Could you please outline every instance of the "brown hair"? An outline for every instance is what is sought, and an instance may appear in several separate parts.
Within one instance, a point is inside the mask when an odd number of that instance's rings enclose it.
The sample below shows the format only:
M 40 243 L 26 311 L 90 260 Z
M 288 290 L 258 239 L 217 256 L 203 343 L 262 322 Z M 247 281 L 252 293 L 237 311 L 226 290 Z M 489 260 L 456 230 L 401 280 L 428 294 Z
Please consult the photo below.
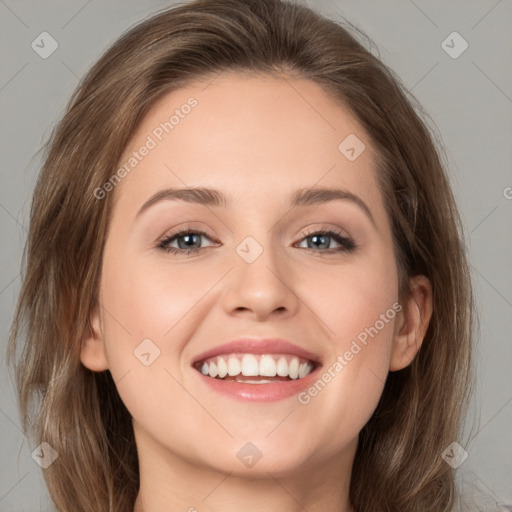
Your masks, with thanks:
M 315 82 L 356 116 L 376 150 L 377 176 L 393 229 L 402 303 L 408 298 L 408 278 L 416 274 L 426 274 L 433 287 L 433 313 L 422 347 L 413 362 L 403 370 L 390 373 L 376 411 L 361 431 L 350 484 L 350 499 L 356 511 L 371 512 L 394 511 L 450 511 L 456 494 L 452 468 L 440 457 L 445 447 L 459 439 L 472 381 L 471 352 L 473 301 L 460 220 L 434 137 L 420 117 L 421 107 L 413 108 L 398 78 L 355 38 L 359 30 L 324 18 L 304 6 L 277 0 L 198 0 L 165 10 L 126 32 L 95 64 L 76 89 L 64 115 L 52 135 L 33 198 L 29 233 L 24 258 L 25 273 L 9 344 L 8 361 L 14 367 L 24 430 L 30 429 L 37 443 L 47 441 L 60 455 L 44 473 L 51 497 L 60 511 L 132 512 L 139 485 L 138 462 L 130 415 L 120 398 L 109 371 L 94 373 L 80 363 L 81 339 L 88 328 L 91 311 L 95 308 L 103 250 L 114 193 L 98 201 L 93 191 L 104 184 L 115 172 L 128 141 L 151 106 L 166 93 L 225 70 L 275 74 L 283 73 Z M 39 397 L 35 418 L 30 419 L 30 404 Z M 25 341 L 18 359 L 16 353 L 23 330 Z

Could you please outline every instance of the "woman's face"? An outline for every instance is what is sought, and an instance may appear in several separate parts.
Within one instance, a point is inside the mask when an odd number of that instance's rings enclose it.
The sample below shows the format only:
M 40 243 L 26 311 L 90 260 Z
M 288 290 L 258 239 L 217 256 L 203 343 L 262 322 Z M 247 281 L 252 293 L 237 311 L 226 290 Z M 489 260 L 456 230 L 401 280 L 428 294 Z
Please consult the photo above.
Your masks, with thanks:
M 145 117 L 118 166 L 127 164 L 120 183 L 114 187 L 115 202 L 104 252 L 98 308 L 93 318 L 94 333 L 83 343 L 82 362 L 95 372 L 109 368 L 122 399 L 131 414 L 140 458 L 158 464 L 190 464 L 243 475 L 284 474 L 352 460 L 359 432 L 372 414 L 382 393 L 388 371 L 407 365 L 414 353 L 405 354 L 397 341 L 403 312 L 399 314 L 397 273 L 390 224 L 377 183 L 370 143 L 364 131 L 346 109 L 329 99 L 318 85 L 308 81 L 224 73 L 207 82 L 177 90 L 163 97 Z M 170 190 L 202 188 L 216 192 L 171 195 Z M 220 346 L 244 337 L 255 342 L 224 347 Z M 202 374 L 230 373 L 223 379 Z M 276 337 L 292 345 L 276 344 Z

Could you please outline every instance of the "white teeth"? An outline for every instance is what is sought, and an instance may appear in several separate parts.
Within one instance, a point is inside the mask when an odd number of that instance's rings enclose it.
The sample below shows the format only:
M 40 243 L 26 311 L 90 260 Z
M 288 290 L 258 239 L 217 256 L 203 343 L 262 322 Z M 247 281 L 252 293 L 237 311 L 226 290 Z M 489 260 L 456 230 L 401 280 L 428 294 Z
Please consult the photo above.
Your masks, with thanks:
M 228 367 L 223 357 L 219 357 L 218 360 L 218 374 L 220 378 L 224 378 L 227 375 L 228 371 Z
M 245 379 L 242 381 L 238 381 L 237 379 L 237 382 L 242 382 L 245 384 L 266 384 L 274 382 L 270 379 L 263 379 L 257 380 Z
M 276 363 L 272 357 L 268 357 L 262 356 L 261 360 L 259 364 L 259 375 L 272 377 L 276 375 L 277 367 Z
M 251 354 L 247 354 L 243 356 L 241 363 L 241 370 L 243 376 L 259 376 L 259 367 L 258 360 Z
M 227 367 L 228 365 L 228 375 L 231 376 L 235 376 L 241 373 L 241 364 L 239 360 L 236 356 L 229 356 L 228 362 Z
M 299 366 L 299 370 L 298 377 L 301 378 L 305 377 L 309 372 L 308 369 L 308 363 L 304 363 Z M 220 364 L 219 367 L 220 369 Z
M 210 377 L 216 377 L 218 374 L 218 372 L 216 364 L 213 362 L 211 362 L 209 366 L 209 373 Z
M 302 360 L 295 356 L 266 354 L 262 355 L 244 354 L 229 354 L 231 355 L 218 356 L 202 363 L 200 366 L 200 370 L 203 375 L 223 379 L 227 376 L 235 377 L 241 375 L 245 377 L 253 376 L 258 377 L 288 377 L 293 380 L 303 378 L 310 374 L 313 369 L 313 365 L 311 362 Z M 242 382 L 251 383 L 264 383 L 273 382 L 272 378 L 267 380 L 263 379 L 251 380 L 247 379 Z
M 289 377 L 292 379 L 297 379 L 299 375 L 299 361 L 297 357 L 294 357 L 291 361 L 289 365 Z
M 288 376 L 288 364 L 285 358 L 281 356 L 277 364 L 277 375 L 283 377 Z

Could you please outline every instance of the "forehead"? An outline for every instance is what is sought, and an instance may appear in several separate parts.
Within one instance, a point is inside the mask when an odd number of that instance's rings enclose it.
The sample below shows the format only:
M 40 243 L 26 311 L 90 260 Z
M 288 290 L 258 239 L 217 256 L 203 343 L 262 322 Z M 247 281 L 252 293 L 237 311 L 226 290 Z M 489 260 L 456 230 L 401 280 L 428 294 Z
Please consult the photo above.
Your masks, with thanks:
M 234 205 L 258 205 L 293 194 L 298 188 L 318 186 L 342 186 L 378 207 L 381 200 L 375 178 L 373 149 L 362 126 L 346 107 L 330 98 L 319 85 L 307 80 L 234 73 L 223 73 L 205 80 L 170 92 L 157 102 L 143 120 L 123 154 L 119 166 L 125 166 L 129 171 L 116 189 L 116 201 L 138 204 L 159 189 L 169 187 L 202 186 L 221 189 Z

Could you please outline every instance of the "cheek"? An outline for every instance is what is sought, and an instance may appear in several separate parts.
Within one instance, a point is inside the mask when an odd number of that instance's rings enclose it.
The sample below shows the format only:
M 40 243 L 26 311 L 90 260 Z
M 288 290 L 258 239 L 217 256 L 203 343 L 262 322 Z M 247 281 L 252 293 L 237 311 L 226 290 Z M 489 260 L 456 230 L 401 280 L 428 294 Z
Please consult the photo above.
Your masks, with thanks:
M 144 340 L 150 340 L 157 347 L 152 350 L 160 353 L 160 365 L 164 360 L 174 367 L 186 342 L 193 333 L 192 327 L 197 326 L 200 321 L 198 304 L 204 295 L 218 279 L 218 273 L 210 272 L 208 277 L 196 270 L 185 272 L 177 266 L 173 268 L 161 262 L 151 262 L 146 258 L 124 255 L 118 258 L 106 252 L 105 256 L 100 297 L 104 308 L 104 322 L 103 331 L 112 370 L 121 373 L 134 362 L 134 352 Z
M 159 263 L 151 263 L 151 258 L 139 256 L 128 252 L 116 258 L 115 251 L 107 251 L 104 260 L 104 269 L 102 281 L 103 298 L 105 305 L 109 305 L 112 314 L 130 333 L 134 341 L 139 338 L 154 337 L 159 340 L 172 326 L 176 316 L 186 307 L 189 299 L 180 292 L 186 284 L 182 275 L 179 271 L 169 272 L 169 268 Z M 116 245 L 114 240 L 112 247 Z
M 171 410 L 182 390 L 175 380 L 183 380 L 177 364 L 182 349 L 179 339 L 187 339 L 188 333 L 182 329 L 188 323 L 181 321 L 199 298 L 181 293 L 182 287 L 188 289 L 185 279 L 167 274 L 167 278 L 136 259 L 125 256 L 116 259 L 106 253 L 104 262 L 100 297 L 103 307 L 102 329 L 111 374 L 122 400 L 134 418 L 140 421 L 145 417 L 153 417 L 156 411 Z M 169 433 L 173 430 L 167 425 Z
M 331 418 L 347 418 L 347 432 L 360 430 L 368 420 L 375 409 L 382 393 L 388 372 L 396 317 L 402 306 L 398 302 L 398 283 L 394 260 L 391 256 L 379 260 L 362 262 L 339 272 L 330 272 L 323 282 L 330 283 L 325 286 L 307 286 L 314 310 L 318 312 L 331 343 L 331 356 L 323 368 L 318 385 L 303 397 L 303 403 L 309 403 L 314 417 L 323 418 L 324 424 L 332 427 L 333 439 L 339 434 L 339 423 L 327 420 L 326 414 Z M 323 407 L 325 403 L 331 404 L 330 412 L 326 413 Z
M 396 302 L 398 298 L 398 279 L 393 255 L 381 249 L 379 258 L 363 257 L 343 267 L 335 268 L 326 268 L 316 273 L 307 273 L 302 281 L 303 287 L 302 294 L 319 315 L 338 352 L 347 350 L 347 340 L 353 340 L 361 334 L 360 339 L 364 342 L 365 332 L 377 323 L 379 340 L 391 339 L 393 323 L 392 321 L 396 315 Z

